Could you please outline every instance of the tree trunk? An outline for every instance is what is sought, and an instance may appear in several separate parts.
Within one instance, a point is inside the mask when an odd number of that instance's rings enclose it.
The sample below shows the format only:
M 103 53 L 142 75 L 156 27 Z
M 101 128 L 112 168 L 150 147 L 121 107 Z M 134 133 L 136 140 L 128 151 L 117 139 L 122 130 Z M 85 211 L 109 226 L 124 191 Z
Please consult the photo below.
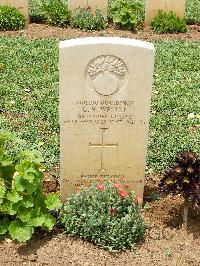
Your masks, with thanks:
M 187 229 L 188 215 L 189 203 L 189 199 L 187 198 L 185 198 L 184 203 L 184 207 L 183 222 L 183 228 L 186 229 Z

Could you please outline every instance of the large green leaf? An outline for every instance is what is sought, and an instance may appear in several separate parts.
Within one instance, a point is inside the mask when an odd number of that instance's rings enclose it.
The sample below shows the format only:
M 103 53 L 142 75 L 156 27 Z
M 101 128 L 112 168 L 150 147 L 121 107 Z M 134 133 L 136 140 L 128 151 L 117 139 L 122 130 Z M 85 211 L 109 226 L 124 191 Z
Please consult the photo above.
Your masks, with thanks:
M 1 164 L 3 167 L 12 165 L 12 161 L 10 157 L 6 155 L 3 155 L 3 157 L 2 155 L 0 159 L 1 163 Z
M 1 166 L 0 169 L 0 178 L 2 178 L 3 176 L 3 178 L 6 182 L 11 183 L 12 181 L 12 180 L 14 173 L 15 169 L 13 165 L 9 165 L 5 166 Z
M 23 192 L 25 189 L 25 181 L 20 175 L 16 175 L 15 177 L 14 175 L 14 178 L 12 182 L 12 189 L 14 189 L 19 192 Z
M 7 193 L 7 199 L 12 202 L 16 203 L 23 199 L 23 197 L 19 195 L 16 191 L 11 192 Z
M 2 218 L 4 219 L 0 219 L 0 235 L 4 235 L 8 230 L 8 229 L 10 222 L 7 218 Z
M 27 196 L 23 196 L 23 198 L 22 205 L 27 208 L 33 207 L 34 205 L 34 198 L 32 196 L 26 195 Z
M 54 217 L 52 215 L 48 214 L 46 214 L 45 217 L 45 221 L 42 227 L 43 228 L 46 230 L 52 230 L 54 225 L 55 225 L 55 221 L 56 222 Z
M 15 215 L 17 213 L 18 207 L 16 203 L 9 201 L 8 201 L 2 206 L 3 212 L 4 212 L 11 215 Z
M 31 219 L 32 210 L 30 208 L 28 209 L 24 207 L 25 208 L 21 207 L 18 209 L 17 216 L 22 222 L 29 222 Z
M 61 202 L 58 196 L 54 194 L 49 194 L 45 200 L 46 205 L 49 210 L 55 210 L 57 208 L 61 207 Z
M 44 224 L 46 220 L 46 219 L 45 215 L 41 213 L 36 213 L 38 214 L 32 215 L 31 220 L 31 224 L 36 227 L 42 227 Z
M 3 183 L 0 183 L 0 199 L 4 198 L 6 190 L 6 188 Z
M 9 231 L 9 233 L 12 238 L 13 239 L 18 240 L 20 242 L 24 242 L 30 239 L 34 231 L 34 228 L 26 223 L 21 222 L 17 220 L 11 222 L 8 229 Z

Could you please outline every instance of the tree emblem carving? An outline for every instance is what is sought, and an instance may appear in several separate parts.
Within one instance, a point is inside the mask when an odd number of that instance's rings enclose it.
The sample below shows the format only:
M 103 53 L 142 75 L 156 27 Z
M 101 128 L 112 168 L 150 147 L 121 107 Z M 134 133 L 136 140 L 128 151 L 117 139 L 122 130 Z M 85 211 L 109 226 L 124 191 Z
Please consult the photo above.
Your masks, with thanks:
M 94 59 L 89 65 L 87 71 L 91 79 L 93 80 L 94 84 L 95 91 L 99 94 L 104 96 L 108 96 L 113 94 L 119 91 L 120 87 L 120 80 L 121 80 L 125 77 L 127 69 L 125 63 L 120 59 L 114 56 L 108 56 L 110 55 L 106 56 L 100 56 Z

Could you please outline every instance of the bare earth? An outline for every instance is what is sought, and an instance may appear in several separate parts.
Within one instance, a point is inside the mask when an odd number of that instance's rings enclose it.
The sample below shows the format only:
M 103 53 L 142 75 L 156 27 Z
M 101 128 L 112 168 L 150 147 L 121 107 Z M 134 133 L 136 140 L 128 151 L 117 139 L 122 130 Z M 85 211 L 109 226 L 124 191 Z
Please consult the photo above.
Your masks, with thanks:
M 31 23 L 26 29 L 17 31 L 10 31 L 0 32 L 0 36 L 5 36 L 16 37 L 23 36 L 28 39 L 56 38 L 62 39 L 67 38 L 76 38 L 92 36 L 104 37 L 109 36 L 116 36 L 121 37 L 138 39 L 145 40 L 155 40 L 159 39 L 172 40 L 178 39 L 183 40 L 200 40 L 200 25 L 198 26 L 196 25 L 188 26 L 188 33 L 172 34 L 165 34 L 159 35 L 152 32 L 148 27 L 141 31 L 135 33 L 128 31 L 118 30 L 111 28 L 98 32 L 84 32 L 80 30 L 74 29 L 70 27 L 66 28 L 53 27 L 43 24 L 39 24 Z
M 146 203 L 148 204 L 148 208 L 144 210 L 144 217 L 148 228 L 146 233 L 146 237 L 144 242 L 138 244 L 135 255 L 129 251 L 112 255 L 108 251 L 100 250 L 91 243 L 78 239 L 74 239 L 66 236 L 60 231 L 55 231 L 45 235 L 35 234 L 33 238 L 25 244 L 21 244 L 13 242 L 9 239 L 4 239 L 0 241 L 0 266 L 37 265 L 51 265 L 96 266 L 100 265 L 111 266 L 193 266 L 200 266 L 200 215 L 190 207 L 188 229 L 186 231 L 182 229 L 182 200 L 179 196 L 175 198 L 169 197 L 155 201 L 149 200 L 149 195 L 155 190 L 160 176 L 150 176 L 146 178 L 145 193 Z M 61 39 L 68 38 L 74 38 L 92 36 L 115 36 L 139 39 L 144 40 L 158 40 L 156 39 L 173 40 L 177 39 L 184 40 L 200 40 L 200 26 L 189 26 L 187 34 L 171 34 L 157 35 L 147 28 L 143 31 L 140 31 L 136 34 L 128 31 L 116 30 L 110 28 L 104 31 L 88 33 L 69 28 L 65 29 L 55 27 L 51 27 L 43 24 L 30 24 L 26 30 L 10 32 L 0 32 L 0 36 L 7 36 L 14 37 L 23 36 L 28 39 L 57 38 Z M 50 186 L 53 192 L 58 188 Z

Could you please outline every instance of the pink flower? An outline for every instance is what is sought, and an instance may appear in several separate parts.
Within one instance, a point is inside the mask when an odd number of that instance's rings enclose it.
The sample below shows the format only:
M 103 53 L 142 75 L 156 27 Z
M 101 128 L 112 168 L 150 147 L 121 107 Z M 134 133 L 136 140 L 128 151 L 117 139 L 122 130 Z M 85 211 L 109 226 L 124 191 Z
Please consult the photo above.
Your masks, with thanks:
M 111 208 L 110 210 L 111 214 L 115 215 L 114 214 L 118 211 L 117 210 L 116 208 Z
M 117 183 L 115 185 L 114 183 L 114 187 L 117 189 L 120 189 L 122 187 L 121 184 Z
M 106 186 L 103 184 L 97 184 L 96 189 L 97 189 L 102 191 L 106 189 Z
M 118 195 L 122 198 L 124 198 L 128 196 L 128 192 L 124 191 L 125 190 L 120 190 L 119 192 L 118 190 Z

